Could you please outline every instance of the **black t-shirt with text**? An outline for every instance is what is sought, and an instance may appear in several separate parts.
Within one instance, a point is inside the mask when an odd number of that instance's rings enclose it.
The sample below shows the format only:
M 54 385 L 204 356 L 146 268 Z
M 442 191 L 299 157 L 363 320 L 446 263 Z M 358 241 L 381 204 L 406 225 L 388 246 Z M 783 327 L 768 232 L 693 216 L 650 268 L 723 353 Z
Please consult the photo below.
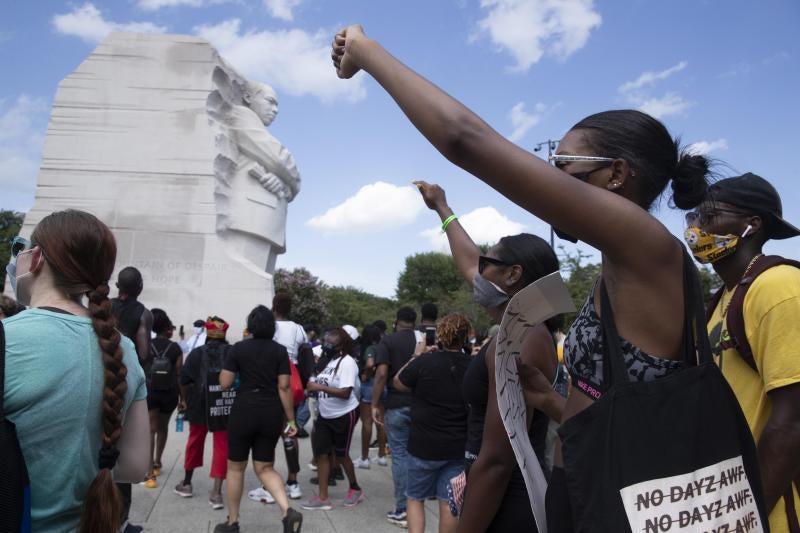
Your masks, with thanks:
M 408 361 L 412 356 L 416 347 L 416 338 L 414 330 L 402 330 L 385 336 L 378 345 L 375 361 L 375 365 L 388 364 L 388 375 L 387 382 L 388 392 L 385 408 L 391 409 L 411 406 L 411 394 L 396 391 L 392 385 L 393 379 L 396 374 Z
M 238 398 L 279 400 L 278 389 L 278 375 L 291 375 L 288 353 L 285 347 L 270 339 L 249 338 L 241 341 L 233 345 L 224 364 L 223 369 L 240 374 L 240 384 L 237 392 Z
M 400 374 L 399 379 L 403 384 L 412 389 L 411 427 L 407 451 L 418 458 L 429 460 L 454 460 L 463 459 L 467 432 L 467 409 L 462 392 L 463 377 L 470 362 L 469 358 L 461 352 L 439 351 L 424 354 L 414 359 Z

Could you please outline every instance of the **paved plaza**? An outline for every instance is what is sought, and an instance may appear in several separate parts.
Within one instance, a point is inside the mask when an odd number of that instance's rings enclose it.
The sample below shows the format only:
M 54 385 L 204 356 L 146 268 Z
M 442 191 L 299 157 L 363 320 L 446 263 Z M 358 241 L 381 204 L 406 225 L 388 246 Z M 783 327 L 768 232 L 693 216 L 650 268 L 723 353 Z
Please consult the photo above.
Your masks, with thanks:
M 188 436 L 188 423 L 183 433 L 175 433 L 174 417 L 163 459 L 164 466 L 157 489 L 148 489 L 141 485 L 133 486 L 132 523 L 143 525 L 147 532 L 191 533 L 212 532 L 215 525 L 226 518 L 227 510 L 212 510 L 208 503 L 208 495 L 213 481 L 208 477 L 212 446 L 211 435 L 207 435 L 204 466 L 196 470 L 193 478 L 194 498 L 183 498 L 173 493 L 173 487 L 183 479 L 183 465 L 185 444 Z M 329 489 L 335 508 L 330 511 L 307 511 L 300 509 L 300 503 L 316 493 L 316 486 L 309 483 L 309 478 L 317 475 L 309 471 L 308 464 L 311 458 L 310 439 L 300 439 L 301 467 L 299 482 L 303 492 L 303 500 L 293 501 L 293 506 L 304 514 L 303 532 L 336 532 L 341 533 L 364 532 L 376 532 L 401 533 L 402 529 L 386 522 L 384 515 L 394 506 L 391 466 L 382 467 L 374 463 L 370 470 L 356 469 L 358 482 L 365 491 L 366 500 L 354 508 L 346 508 L 341 504 L 348 488 L 347 482 L 339 481 L 337 486 Z M 254 474 L 250 468 L 247 473 L 240 515 L 240 524 L 242 533 L 282 531 L 278 506 L 252 502 L 245 493 L 258 485 Z M 426 533 L 438 530 L 438 503 L 429 501 L 426 506 Z M 276 452 L 276 468 L 285 476 L 286 466 L 282 447 L 279 442 Z M 360 453 L 360 423 L 356 428 L 350 455 L 355 459 Z M 371 456 L 375 458 L 377 450 L 371 450 Z

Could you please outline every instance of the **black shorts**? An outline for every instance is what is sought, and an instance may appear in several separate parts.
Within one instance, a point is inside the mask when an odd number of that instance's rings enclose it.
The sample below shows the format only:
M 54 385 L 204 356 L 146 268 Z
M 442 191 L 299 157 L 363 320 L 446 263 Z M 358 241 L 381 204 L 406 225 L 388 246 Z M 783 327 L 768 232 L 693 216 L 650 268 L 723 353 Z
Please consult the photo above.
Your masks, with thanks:
M 273 463 L 275 458 L 275 447 L 281 435 L 285 421 L 283 409 L 279 402 L 256 402 L 244 400 L 237 398 L 234 402 L 228 422 L 227 430 L 228 438 L 228 459 L 235 462 L 246 462 L 252 449 L 252 457 L 254 461 Z
M 313 452 L 315 456 L 320 456 L 327 455 L 332 450 L 335 452 L 337 457 L 344 457 L 348 455 L 353 433 L 355 426 L 359 419 L 359 407 L 356 407 L 354 410 L 340 417 L 332 419 L 327 419 L 320 416 L 316 419 L 311 439 Z
M 158 410 L 160 414 L 171 414 L 177 407 L 179 398 L 177 392 L 153 392 L 148 393 L 147 400 L 148 411 Z

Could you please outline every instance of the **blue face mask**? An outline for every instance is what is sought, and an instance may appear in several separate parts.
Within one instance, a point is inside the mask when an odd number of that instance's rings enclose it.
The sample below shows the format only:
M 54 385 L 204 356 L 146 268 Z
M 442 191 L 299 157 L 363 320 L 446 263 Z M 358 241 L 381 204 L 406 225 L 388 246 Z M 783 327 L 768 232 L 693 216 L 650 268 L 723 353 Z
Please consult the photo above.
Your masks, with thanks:
M 476 303 L 486 308 L 497 308 L 506 304 L 512 298 L 508 294 L 499 287 L 490 281 L 484 278 L 480 273 L 476 273 L 473 282 L 473 298 Z
M 19 253 L 10 260 L 6 267 L 6 271 L 9 282 L 16 299 L 19 303 L 26 306 L 30 305 L 30 295 L 18 290 L 18 283 L 19 279 L 32 275 L 32 271 L 17 277 L 16 265 L 19 256 L 29 251 L 30 250 L 26 250 Z

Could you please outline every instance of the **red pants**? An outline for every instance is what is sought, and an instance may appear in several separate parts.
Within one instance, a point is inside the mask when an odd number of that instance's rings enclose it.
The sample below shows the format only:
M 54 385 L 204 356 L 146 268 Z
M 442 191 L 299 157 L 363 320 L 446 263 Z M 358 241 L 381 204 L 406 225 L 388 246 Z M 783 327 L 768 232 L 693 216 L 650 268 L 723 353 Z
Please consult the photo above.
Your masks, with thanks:
M 190 424 L 190 429 L 186 449 L 184 466 L 185 470 L 193 470 L 203 465 L 204 450 L 205 438 L 208 432 L 207 426 L 198 424 Z M 210 478 L 225 478 L 227 471 L 227 462 L 228 448 L 227 431 L 219 431 L 213 433 L 213 450 Z

